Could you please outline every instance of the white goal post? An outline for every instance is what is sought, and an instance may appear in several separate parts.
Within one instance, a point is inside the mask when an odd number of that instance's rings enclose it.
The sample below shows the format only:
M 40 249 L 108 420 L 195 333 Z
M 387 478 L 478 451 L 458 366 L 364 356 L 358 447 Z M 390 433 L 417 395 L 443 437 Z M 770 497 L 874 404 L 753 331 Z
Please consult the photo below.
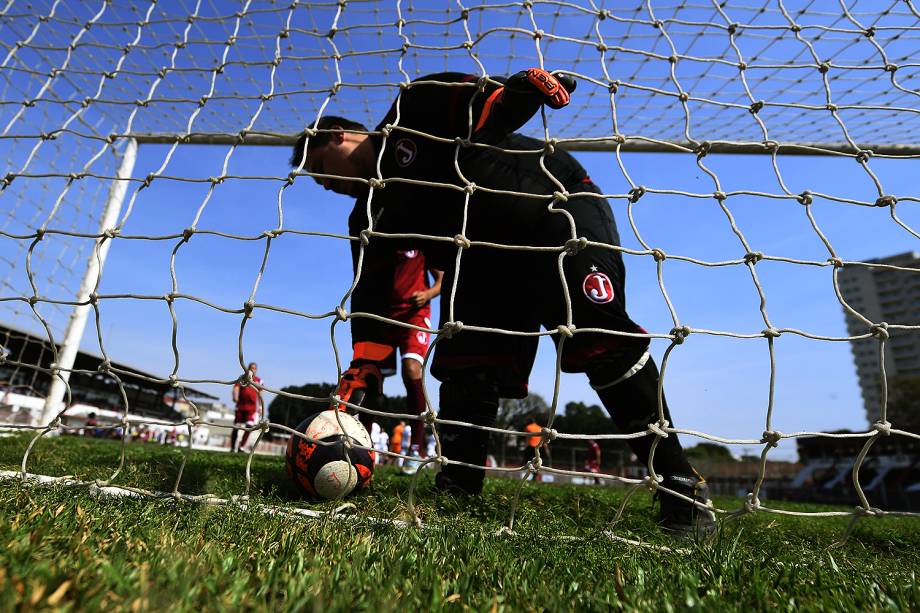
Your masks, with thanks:
M 114 300 L 155 300 L 166 304 L 175 323 L 174 301 L 189 300 L 215 307 L 199 296 L 176 292 L 156 297 L 137 292 L 109 295 L 99 290 L 108 253 L 150 185 L 156 182 L 202 183 L 206 195 L 188 205 L 196 213 L 193 225 L 129 238 L 133 240 L 174 240 L 177 252 L 194 234 L 213 233 L 196 225 L 215 190 L 235 181 L 265 181 L 277 186 L 278 225 L 260 228 L 265 245 L 262 273 L 273 239 L 292 231 L 309 234 L 312 228 L 284 225 L 285 191 L 297 181 L 313 181 L 305 170 L 262 177 L 227 170 L 240 147 L 290 147 L 323 116 L 343 115 L 374 127 L 393 100 L 416 77 L 447 70 L 467 72 L 483 80 L 535 66 L 572 75 L 579 84 L 565 112 L 539 114 L 522 130 L 552 147 L 610 155 L 609 170 L 629 188 L 604 197 L 627 211 L 634 248 L 617 248 L 626 255 L 655 262 L 660 293 L 673 325 L 648 334 L 666 349 L 660 368 L 665 385 L 668 359 L 690 334 L 763 341 L 771 363 L 767 413 L 749 416 L 763 425 L 761 438 L 730 438 L 672 427 L 666 421 L 648 425 L 645 436 L 678 435 L 760 448 L 760 470 L 741 508 L 716 510 L 727 516 L 752 512 L 851 517 L 920 514 L 880 509 L 870 503 L 859 475 L 868 452 L 881 437 L 920 438 L 887 413 L 889 338 L 920 332 L 920 321 L 877 321 L 846 300 L 837 279 L 843 267 L 916 273 L 913 267 L 860 261 L 837 247 L 812 213 L 815 202 L 877 209 L 913 241 L 920 238 L 912 216 L 898 213 L 920 203 L 920 193 L 889 192 L 887 171 L 916 174 L 920 145 L 920 9 L 913 0 L 843 0 L 821 3 L 788 1 L 636 0 L 607 6 L 596 0 L 531 0 L 480 4 L 402 0 L 275 1 L 147 0 L 7 0 L 0 10 L 0 153 L 6 164 L 0 176 L 0 324 L 40 335 L 55 358 L 45 366 L 17 359 L 0 336 L 0 366 L 19 377 L 26 371 L 46 378 L 42 416 L 34 423 L 0 423 L 0 428 L 33 431 L 37 439 L 59 428 L 70 403 L 70 378 L 89 315 L 97 317 L 98 352 L 102 354 L 101 375 L 120 381 L 125 426 L 133 409 L 112 361 L 132 358 L 107 354 L 99 306 Z M 776 346 L 784 335 L 846 343 L 875 342 L 881 400 L 876 419 L 863 431 L 846 434 L 805 430 L 781 432 L 772 425 Z M 763 504 L 759 497 L 770 452 L 779 442 L 808 436 L 857 438 L 864 443 L 849 472 L 861 505 L 852 512 L 792 513 Z M 745 268 L 760 304 L 763 331 L 711 330 L 684 322 L 670 299 L 662 270 L 677 261 L 690 266 Z M 634 206 L 647 195 L 711 202 L 724 214 L 739 247 L 733 259 L 714 261 L 693 253 L 672 253 L 645 241 L 633 218 Z M 836 336 L 773 324 L 756 265 L 765 260 L 825 270 L 840 307 L 861 331 Z M 760 203 L 799 203 L 827 257 L 813 260 L 759 250 L 735 223 L 731 206 L 741 198 Z M 848 164 L 842 172 L 861 173 L 872 188 L 872 197 L 790 187 L 787 164 L 807 164 L 820 157 Z M 669 153 L 690 159 L 708 184 L 697 190 L 634 182 L 629 154 Z M 325 312 L 306 313 L 298 304 L 257 304 L 258 280 L 249 296 L 240 296 L 240 364 L 246 321 L 256 309 L 331 321 L 338 375 L 347 359 L 334 344 L 335 327 L 354 317 L 380 317 L 346 310 L 357 277 L 345 296 L 328 294 Z M 757 155 L 769 157 L 776 181 L 755 189 L 729 189 L 708 156 Z M 210 144 L 223 163 L 220 175 L 188 177 L 173 162 L 179 147 Z M 175 364 L 148 365 L 176 390 L 204 382 L 230 387 L 224 372 L 193 380 L 182 377 L 177 348 Z M 510 475 L 524 471 L 583 478 L 592 474 L 543 466 L 539 456 L 526 466 L 495 468 Z M 551 420 L 543 431 L 547 440 L 624 439 L 644 433 L 584 435 L 555 431 Z M 150 173 L 135 172 L 138 154 L 155 145 L 158 157 Z M 634 488 L 657 488 L 654 480 L 601 475 Z M 437 434 L 436 404 L 426 389 L 428 420 Z M 188 429 L 209 422 L 197 412 L 177 426 Z M 264 420 L 253 431 L 291 430 Z M 557 365 L 552 413 L 558 409 L 560 374 Z M 578 330 L 543 331 L 545 336 L 578 334 Z M 432 335 L 458 333 L 452 322 Z

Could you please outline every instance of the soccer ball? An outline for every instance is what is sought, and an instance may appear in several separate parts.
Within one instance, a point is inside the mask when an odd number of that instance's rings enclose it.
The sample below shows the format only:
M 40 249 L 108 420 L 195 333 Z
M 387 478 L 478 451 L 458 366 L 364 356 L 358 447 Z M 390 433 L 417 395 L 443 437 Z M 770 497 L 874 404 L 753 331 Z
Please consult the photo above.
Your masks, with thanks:
M 375 457 L 374 452 L 367 449 L 347 448 L 345 442 L 346 435 L 352 444 L 372 448 L 371 438 L 362 424 L 354 417 L 346 413 L 332 409 L 323 411 L 310 416 L 298 425 L 296 430 L 313 440 L 308 440 L 292 434 L 286 450 L 286 466 L 288 474 L 301 491 L 311 497 L 330 499 L 342 498 L 367 486 L 371 480 Z

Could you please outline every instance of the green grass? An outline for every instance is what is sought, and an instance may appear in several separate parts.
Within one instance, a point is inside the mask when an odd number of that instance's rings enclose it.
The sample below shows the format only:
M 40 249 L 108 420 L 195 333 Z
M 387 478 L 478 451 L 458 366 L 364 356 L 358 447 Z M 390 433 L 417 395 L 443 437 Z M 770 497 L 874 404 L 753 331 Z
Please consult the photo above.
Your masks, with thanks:
M 369 517 L 404 518 L 409 479 L 381 470 L 371 491 L 351 499 L 359 508 L 354 521 L 298 519 L 221 506 L 163 500 L 98 498 L 82 487 L 27 487 L 12 481 L 0 482 L 0 611 L 58 607 L 74 610 L 444 610 L 756 610 L 919 610 L 920 521 L 908 518 L 863 519 L 844 548 L 828 549 L 846 527 L 847 519 L 787 518 L 760 512 L 725 524 L 718 539 L 709 545 L 682 544 L 689 552 L 669 553 L 613 542 L 601 536 L 625 490 L 526 483 L 513 537 L 493 535 L 506 522 L 517 483 L 491 478 L 480 499 L 458 500 L 434 493 L 430 474 L 420 479 L 419 509 L 429 529 L 403 529 L 371 522 Z M 31 456 L 29 472 L 91 479 L 108 477 L 117 462 L 120 447 L 117 442 L 63 437 L 40 441 Z M 243 493 L 246 456 L 193 451 L 179 490 L 191 494 L 213 493 L 225 497 Z M 129 444 L 127 464 L 117 484 L 171 491 L 183 453 L 174 448 Z M 255 457 L 252 466 L 252 501 L 325 510 L 337 505 L 300 502 L 284 474 L 281 458 Z M 674 544 L 656 531 L 650 495 L 634 496 L 616 534 L 653 543 Z M 0 438 L 0 469 L 17 469 L 27 437 Z M 737 499 L 716 499 L 719 508 L 738 508 Z M 827 507 L 785 504 L 783 508 L 815 511 Z M 577 541 L 555 538 L 562 534 L 580 536 Z

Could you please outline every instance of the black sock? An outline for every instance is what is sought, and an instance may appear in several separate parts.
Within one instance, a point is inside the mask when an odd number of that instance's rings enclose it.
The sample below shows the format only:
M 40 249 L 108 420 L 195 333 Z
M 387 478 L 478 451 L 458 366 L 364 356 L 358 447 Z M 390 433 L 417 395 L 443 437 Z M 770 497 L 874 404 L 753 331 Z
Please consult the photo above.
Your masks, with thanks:
M 648 424 L 659 422 L 657 393 L 659 374 L 653 359 L 649 358 L 644 367 L 629 378 L 617 384 L 597 391 L 599 398 L 621 432 L 625 434 L 648 430 Z M 654 462 L 655 472 L 664 476 L 671 475 L 693 476 L 695 472 L 686 457 L 676 434 L 672 433 L 668 437 L 660 439 L 655 449 Z M 650 434 L 641 438 L 631 439 L 627 442 L 634 453 L 643 464 L 648 464 L 650 449 L 656 437 Z M 674 426 L 666 401 L 663 397 L 664 417 L 673 428 Z M 602 386 L 605 382 L 600 378 L 599 373 L 594 373 L 595 384 Z M 614 375 L 607 380 L 614 379 L 620 375 Z
M 455 379 L 442 383 L 440 390 L 439 418 L 465 422 L 483 426 L 494 426 L 498 408 L 498 391 L 494 383 L 474 377 L 466 377 L 462 379 Z M 450 459 L 480 466 L 485 466 L 488 451 L 489 433 L 483 430 L 439 423 L 438 427 L 443 455 Z M 442 469 L 443 474 L 448 477 L 468 493 L 477 493 L 481 490 L 485 474 L 484 468 L 475 468 L 450 464 Z

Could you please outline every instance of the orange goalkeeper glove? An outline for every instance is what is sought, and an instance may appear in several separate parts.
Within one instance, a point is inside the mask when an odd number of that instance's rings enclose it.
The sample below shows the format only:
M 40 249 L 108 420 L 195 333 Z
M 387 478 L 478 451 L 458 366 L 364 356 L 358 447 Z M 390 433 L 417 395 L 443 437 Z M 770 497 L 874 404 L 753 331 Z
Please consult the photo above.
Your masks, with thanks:
M 534 89 L 545 98 L 544 103 L 554 109 L 559 109 L 567 105 L 570 100 L 570 94 L 576 89 L 576 82 L 572 77 L 562 74 L 555 75 L 541 68 L 532 68 L 518 73 L 509 78 L 506 87 L 517 89 L 523 87 L 528 87 Z

